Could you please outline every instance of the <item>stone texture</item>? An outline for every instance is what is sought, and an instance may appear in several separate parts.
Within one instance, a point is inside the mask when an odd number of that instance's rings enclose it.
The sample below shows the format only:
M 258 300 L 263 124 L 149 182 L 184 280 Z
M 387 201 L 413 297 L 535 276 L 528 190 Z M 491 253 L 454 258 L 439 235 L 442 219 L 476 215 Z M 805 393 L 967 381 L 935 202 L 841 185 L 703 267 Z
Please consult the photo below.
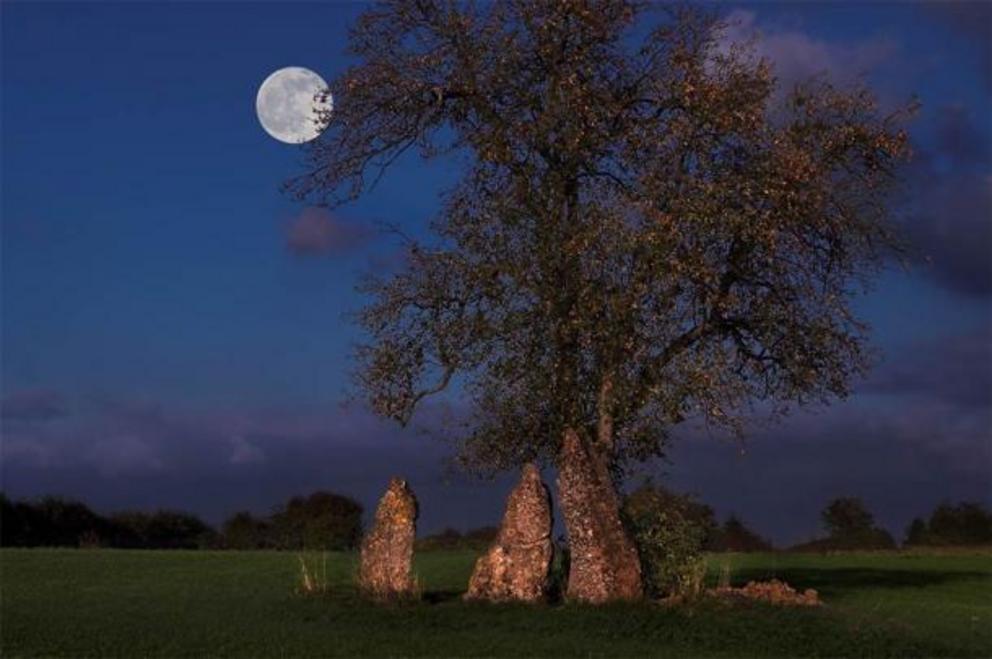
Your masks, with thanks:
M 416 595 L 417 585 L 411 571 L 418 510 L 416 498 L 405 480 L 393 477 L 376 510 L 373 527 L 362 541 L 359 575 L 359 586 L 364 593 L 376 598 L 407 597 Z
M 569 538 L 570 566 L 566 596 L 569 600 L 592 603 L 600 603 L 615 600 L 632 600 L 641 598 L 643 593 L 640 563 L 635 546 L 620 521 L 618 498 L 605 462 L 592 453 L 575 431 L 566 430 L 558 462 L 558 485 L 559 501 Z
M 498 536 L 492 546 L 476 563 L 465 598 L 495 601 L 515 601 L 534 602 L 543 598 L 547 589 L 550 566 L 553 556 L 551 503 L 549 493 L 535 464 L 526 464 L 523 469 L 521 480 L 510 494 Z
M 739 588 L 726 586 L 709 590 L 709 594 L 723 598 L 761 601 L 782 606 L 820 606 L 822 603 L 816 590 L 808 589 L 800 593 L 784 582 L 773 579 L 765 582 L 752 581 Z

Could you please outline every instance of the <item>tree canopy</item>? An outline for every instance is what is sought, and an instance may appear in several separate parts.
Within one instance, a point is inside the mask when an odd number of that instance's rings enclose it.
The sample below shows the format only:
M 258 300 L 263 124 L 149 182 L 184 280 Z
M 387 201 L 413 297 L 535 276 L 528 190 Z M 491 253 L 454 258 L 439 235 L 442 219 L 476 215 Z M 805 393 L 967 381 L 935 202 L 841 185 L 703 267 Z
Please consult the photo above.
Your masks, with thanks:
M 821 519 L 828 533 L 828 537 L 811 543 L 807 543 L 806 548 L 815 549 L 890 549 L 895 547 L 895 541 L 887 531 L 876 525 L 874 516 L 859 497 L 840 497 L 831 501 L 821 512 Z
M 771 65 L 740 45 L 726 43 L 719 18 L 698 8 L 661 8 L 621 0 L 503 1 L 476 4 L 387 1 L 366 12 L 352 30 L 349 47 L 358 62 L 329 84 L 336 102 L 322 137 L 309 146 L 307 170 L 287 185 L 299 198 L 334 207 L 367 192 L 396 159 L 413 148 L 425 158 L 458 156 L 466 169 L 434 222 L 436 241 L 408 243 L 406 264 L 398 273 L 368 279 L 363 287 L 372 299 L 359 318 L 369 338 L 359 349 L 359 382 L 375 411 L 406 423 L 420 401 L 457 381 L 471 400 L 473 415 L 462 430 L 468 463 L 496 469 L 555 455 L 565 429 L 575 429 L 616 462 L 663 452 L 667 429 L 689 417 L 737 430 L 750 404 L 767 400 L 777 412 L 787 405 L 842 396 L 869 363 L 866 328 L 852 313 L 851 299 L 879 268 L 894 240 L 885 199 L 907 150 L 898 115 L 882 116 L 869 90 L 836 88 L 822 78 L 779 91 Z

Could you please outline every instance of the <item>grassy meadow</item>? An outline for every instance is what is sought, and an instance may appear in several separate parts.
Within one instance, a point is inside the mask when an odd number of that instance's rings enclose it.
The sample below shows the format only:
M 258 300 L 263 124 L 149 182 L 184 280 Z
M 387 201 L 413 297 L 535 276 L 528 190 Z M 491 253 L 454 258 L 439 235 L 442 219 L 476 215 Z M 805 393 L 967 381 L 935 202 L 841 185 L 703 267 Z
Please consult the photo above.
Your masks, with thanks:
M 329 554 L 326 563 L 330 592 L 315 596 L 298 595 L 299 561 L 293 553 L 246 552 L 5 549 L 0 552 L 0 650 L 3 657 L 222 656 L 660 656 L 992 656 L 992 552 L 880 553 L 828 555 L 764 554 L 710 556 L 710 579 L 728 569 L 735 586 L 751 579 L 781 578 L 798 588 L 818 588 L 826 605 L 818 609 L 786 609 L 760 605 L 729 605 L 707 602 L 674 608 L 648 603 L 590 607 L 574 605 L 538 606 L 471 604 L 460 602 L 475 556 L 472 552 L 431 552 L 417 556 L 417 571 L 423 591 L 422 602 L 373 605 L 358 598 L 351 584 L 356 560 L 351 554 Z

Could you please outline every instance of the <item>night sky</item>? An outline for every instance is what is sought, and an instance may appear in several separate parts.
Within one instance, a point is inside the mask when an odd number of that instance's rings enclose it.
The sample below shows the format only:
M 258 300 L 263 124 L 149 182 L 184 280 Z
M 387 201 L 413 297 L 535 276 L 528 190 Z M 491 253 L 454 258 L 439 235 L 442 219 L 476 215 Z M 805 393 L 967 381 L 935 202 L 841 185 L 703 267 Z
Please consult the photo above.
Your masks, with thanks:
M 365 198 L 330 215 L 298 205 L 278 191 L 280 183 L 302 171 L 302 151 L 269 138 L 255 118 L 255 92 L 268 73 L 285 66 L 305 66 L 330 80 L 346 66 L 346 29 L 363 7 L 356 4 L 65 4 L 4 3 L 2 9 L 2 488 L 14 498 L 52 493 L 81 498 L 98 510 L 174 507 L 195 511 L 214 524 L 240 508 L 263 513 L 292 494 L 325 488 L 356 496 L 369 510 L 393 473 L 407 477 L 421 500 L 421 531 L 496 523 L 510 480 L 476 481 L 446 469 L 447 443 L 375 419 L 349 400 L 350 350 L 358 335 L 346 316 L 363 302 L 353 289 L 362 272 L 391 267 L 397 244 L 375 228 L 387 221 L 423 237 L 441 193 L 458 178 L 457 163 L 406 158 Z M 734 512 L 780 544 L 807 539 L 819 531 L 818 512 L 834 495 L 859 495 L 899 539 L 908 521 L 943 500 L 992 499 L 992 4 L 732 4 L 718 5 L 736 24 L 727 38 L 758 37 L 757 47 L 786 82 L 823 72 L 844 83 L 865 77 L 888 110 L 918 97 L 923 106 L 909 127 L 916 154 L 894 208 L 918 251 L 907 268 L 895 263 L 856 306 L 872 326 L 880 364 L 850 399 L 751 431 L 744 446 L 689 426 L 679 430 L 669 461 L 642 468 L 677 489 L 695 492 L 722 516 Z M 423 409 L 419 425 L 430 427 L 442 406 L 460 404 L 452 395 Z

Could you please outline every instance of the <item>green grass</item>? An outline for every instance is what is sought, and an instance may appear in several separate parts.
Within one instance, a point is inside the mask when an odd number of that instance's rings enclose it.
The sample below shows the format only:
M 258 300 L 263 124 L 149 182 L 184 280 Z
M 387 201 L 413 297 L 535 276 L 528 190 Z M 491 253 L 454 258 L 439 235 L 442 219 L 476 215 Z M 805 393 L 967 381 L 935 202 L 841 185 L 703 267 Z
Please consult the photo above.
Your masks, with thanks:
M 727 561 L 735 584 L 753 578 L 781 577 L 798 588 L 817 587 L 828 605 L 820 609 L 784 609 L 761 606 L 730 607 L 711 604 L 669 609 L 650 603 L 604 606 L 498 606 L 460 601 L 475 555 L 464 552 L 434 552 L 417 557 L 417 570 L 425 594 L 422 603 L 375 605 L 359 600 L 350 584 L 356 561 L 352 555 L 333 554 L 328 561 L 331 593 L 309 598 L 294 594 L 299 565 L 294 554 L 267 552 L 173 552 L 94 550 L 6 550 L 0 551 L 0 652 L 4 656 L 259 656 L 634 656 L 992 656 L 992 555 L 851 554 L 831 556 L 761 554 L 711 557 L 714 576 Z

